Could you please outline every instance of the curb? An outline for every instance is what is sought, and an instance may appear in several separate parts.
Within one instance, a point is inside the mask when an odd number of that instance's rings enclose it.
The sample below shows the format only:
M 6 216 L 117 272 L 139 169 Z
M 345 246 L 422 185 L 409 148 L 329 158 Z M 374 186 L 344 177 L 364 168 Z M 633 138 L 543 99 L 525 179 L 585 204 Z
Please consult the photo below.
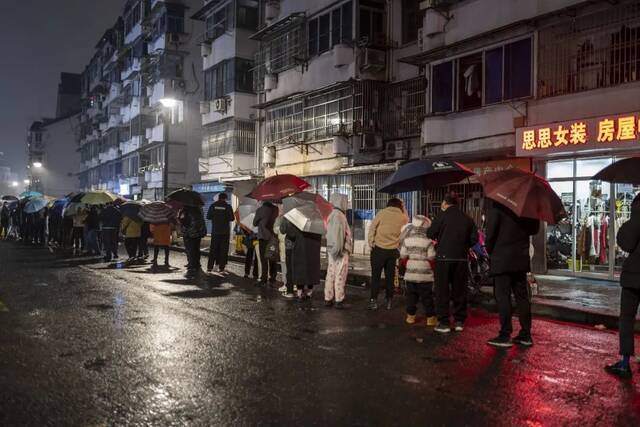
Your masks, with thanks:
M 612 329 L 617 330 L 619 321 L 618 316 L 607 314 L 584 308 L 569 307 L 556 303 L 544 301 L 544 299 L 534 296 L 532 304 L 532 314 L 539 317 L 555 320 L 581 324 L 592 327 L 599 325 L 603 325 L 608 329 Z M 363 274 L 349 272 L 347 286 L 357 288 L 363 290 L 368 287 L 370 276 Z M 483 293 L 473 305 L 477 305 L 490 312 L 497 313 L 497 306 L 490 293 Z M 244 257 L 233 254 L 229 254 L 229 261 L 236 263 L 244 263 Z M 184 248 L 177 246 L 171 246 L 170 250 L 184 253 Z M 634 330 L 640 333 L 640 320 L 636 319 Z M 202 256 L 208 256 L 208 250 L 202 250 Z M 321 268 L 321 276 L 326 275 L 326 270 Z M 361 286 L 364 282 L 365 286 Z

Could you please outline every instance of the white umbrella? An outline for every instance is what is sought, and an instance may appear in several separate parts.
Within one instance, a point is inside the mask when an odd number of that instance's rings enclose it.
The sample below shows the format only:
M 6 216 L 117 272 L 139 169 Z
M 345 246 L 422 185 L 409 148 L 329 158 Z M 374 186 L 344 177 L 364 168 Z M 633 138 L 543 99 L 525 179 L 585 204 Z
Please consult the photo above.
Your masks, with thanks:
M 305 205 L 299 206 L 292 209 L 285 213 L 284 217 L 288 220 L 301 231 L 315 234 L 324 235 L 326 232 L 326 228 L 324 220 L 320 211 L 314 203 L 310 203 Z
M 247 228 L 257 233 L 257 227 L 253 227 L 253 222 L 258 206 L 257 201 L 248 199 L 238 206 L 238 215 L 240 223 Z

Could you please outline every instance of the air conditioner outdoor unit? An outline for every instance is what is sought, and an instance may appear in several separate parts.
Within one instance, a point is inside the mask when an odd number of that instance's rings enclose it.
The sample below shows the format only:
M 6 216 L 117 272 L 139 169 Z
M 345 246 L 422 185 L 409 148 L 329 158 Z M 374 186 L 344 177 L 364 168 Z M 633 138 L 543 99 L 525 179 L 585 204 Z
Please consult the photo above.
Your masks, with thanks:
M 374 134 L 363 134 L 361 137 L 361 151 L 376 151 L 382 149 L 383 143 L 382 136 Z
M 276 159 L 276 150 L 274 146 L 265 146 L 263 149 L 263 157 L 262 161 L 263 165 L 267 166 L 271 166 L 275 165 Z
M 204 57 L 208 57 L 212 52 L 212 45 L 209 43 L 208 43 L 205 42 L 201 44 L 201 56 Z
M 208 114 L 210 111 L 210 102 L 208 101 L 200 101 L 200 114 Z
M 422 32 L 424 36 L 431 37 L 444 32 L 447 22 L 447 17 L 441 12 L 435 9 L 431 8 L 427 10 L 423 19 L 423 25 Z
M 396 160 L 405 159 L 407 156 L 407 143 L 404 141 L 393 141 L 386 144 L 385 156 L 386 160 Z
M 268 74 L 266 75 L 265 76 L 265 80 L 264 87 L 266 91 L 274 90 L 277 86 L 277 75 L 275 74 Z
M 222 113 L 226 112 L 227 108 L 227 100 L 224 98 L 218 98 L 213 101 L 214 106 L 214 110 L 217 112 Z
M 338 44 L 333 47 L 334 63 L 334 67 L 339 67 L 344 66 L 350 64 L 353 60 L 353 48 L 345 44 Z
M 150 140 L 153 136 L 153 129 L 151 128 L 147 128 L 145 131 L 145 137 Z
M 272 20 L 277 18 L 280 12 L 280 4 L 279 0 L 268 0 L 265 6 L 265 19 L 268 20 Z
M 362 54 L 361 69 L 367 71 L 379 71 L 385 68 L 386 59 L 386 55 L 383 50 L 368 48 L 364 48 Z
M 180 34 L 176 33 L 168 33 L 167 36 L 167 40 L 171 43 L 180 43 Z
M 340 135 L 334 135 L 333 138 L 333 155 L 345 155 L 349 154 L 349 142 L 346 136 Z

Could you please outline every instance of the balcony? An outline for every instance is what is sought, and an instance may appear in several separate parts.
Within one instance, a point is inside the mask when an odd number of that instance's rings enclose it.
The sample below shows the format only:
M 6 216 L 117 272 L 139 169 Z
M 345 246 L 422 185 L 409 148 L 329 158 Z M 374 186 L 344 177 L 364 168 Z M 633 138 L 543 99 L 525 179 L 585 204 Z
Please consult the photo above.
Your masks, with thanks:
M 132 119 L 136 117 L 141 114 L 141 102 L 140 97 L 132 97 L 130 104 L 124 106 L 121 109 L 122 123 L 128 123 Z
M 105 104 L 108 105 L 115 102 L 115 101 L 119 100 L 122 93 L 122 84 L 120 83 L 112 83 L 110 87 L 109 92 L 105 100 Z
M 124 40 L 125 44 L 130 44 L 135 41 L 141 36 L 142 32 L 142 27 L 141 23 L 138 23 L 132 28 L 130 32 L 125 35 L 125 39 Z
M 130 139 L 130 140 L 120 143 L 120 147 L 121 155 L 125 155 L 134 151 L 140 148 L 142 144 L 143 140 L 141 136 L 135 136 Z
M 140 71 L 141 67 L 141 62 L 140 58 L 134 58 L 132 62 L 129 64 L 128 68 L 122 71 L 121 74 L 121 80 L 125 80 L 130 77 L 133 73 L 138 72 Z
M 179 79 L 162 79 L 154 84 L 150 91 L 149 98 L 149 106 L 156 107 L 160 105 L 160 100 L 164 98 L 174 98 L 178 99 L 182 97 L 180 94 L 183 90 L 184 81 Z
M 122 124 L 122 117 L 119 113 L 117 114 L 111 115 L 109 116 L 109 120 L 107 124 L 107 130 L 118 126 Z
M 162 123 L 152 128 L 151 133 L 151 137 L 149 138 L 149 142 L 164 142 L 164 126 L 166 126 Z

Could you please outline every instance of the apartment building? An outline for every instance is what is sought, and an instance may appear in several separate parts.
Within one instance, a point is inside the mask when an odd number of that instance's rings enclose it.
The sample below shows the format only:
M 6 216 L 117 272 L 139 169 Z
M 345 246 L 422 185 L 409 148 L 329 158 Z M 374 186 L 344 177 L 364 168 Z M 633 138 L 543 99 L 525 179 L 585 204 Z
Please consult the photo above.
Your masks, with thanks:
M 80 186 L 86 189 L 105 189 L 131 198 L 159 200 L 172 190 L 191 184 L 197 177 L 197 160 L 201 136 L 198 103 L 201 96 L 202 78 L 193 61 L 199 58 L 199 47 L 195 36 L 200 31 L 197 24 L 184 19 L 187 11 L 196 5 L 194 1 L 131 0 L 126 3 L 122 15 L 112 28 L 107 29 L 96 46 L 96 52 L 84 72 L 82 127 L 80 146 L 81 157 Z
M 615 159 L 638 152 L 640 107 L 640 4 L 636 1 L 600 2 L 573 0 L 542 1 L 518 0 L 507 2 L 496 0 L 443 1 L 422 2 L 425 14 L 420 39 L 421 52 L 401 60 L 420 66 L 429 82 L 426 115 L 422 123 L 423 155 L 431 157 L 447 157 L 466 162 L 481 172 L 511 167 L 535 170 L 547 178 L 565 204 L 570 219 L 556 226 L 548 226 L 536 239 L 534 264 L 537 271 L 552 271 L 562 274 L 617 278 L 624 255 L 615 245 L 615 232 L 629 216 L 629 203 L 639 189 L 629 185 L 617 185 L 590 180 L 591 176 Z M 480 189 L 472 183 L 462 190 L 468 195 L 467 210 L 479 217 L 481 208 Z

